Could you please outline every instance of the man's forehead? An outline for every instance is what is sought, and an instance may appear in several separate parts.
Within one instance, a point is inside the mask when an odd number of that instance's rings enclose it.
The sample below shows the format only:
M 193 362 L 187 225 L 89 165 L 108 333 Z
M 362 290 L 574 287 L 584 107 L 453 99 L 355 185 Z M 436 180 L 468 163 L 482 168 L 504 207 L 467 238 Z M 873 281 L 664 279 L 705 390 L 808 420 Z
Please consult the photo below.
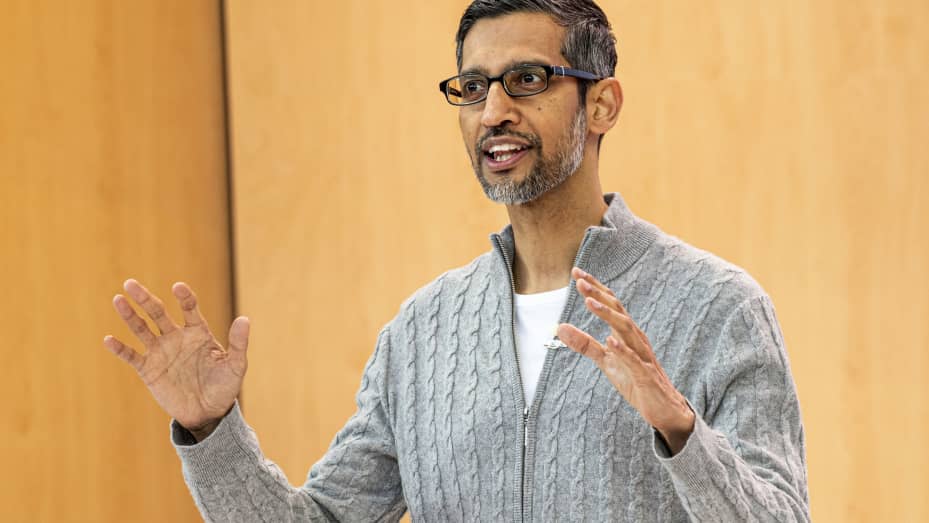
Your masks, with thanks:
M 527 63 L 563 64 L 564 60 L 561 51 L 565 30 L 554 22 L 548 15 L 540 13 L 514 13 L 497 17 L 481 19 L 474 24 L 463 42 L 461 71 L 470 70 L 496 74 L 506 67 L 516 63 Z

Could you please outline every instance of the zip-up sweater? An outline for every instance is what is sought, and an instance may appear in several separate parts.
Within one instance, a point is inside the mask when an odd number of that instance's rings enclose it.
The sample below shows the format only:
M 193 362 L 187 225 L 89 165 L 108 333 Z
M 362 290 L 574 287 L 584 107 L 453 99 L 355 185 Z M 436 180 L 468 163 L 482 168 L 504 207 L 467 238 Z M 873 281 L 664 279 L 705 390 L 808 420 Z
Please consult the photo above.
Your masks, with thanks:
M 608 209 L 599 225 L 587 229 L 575 263 L 612 289 L 651 342 L 659 362 L 696 413 L 695 427 L 682 451 L 672 457 L 658 435 L 622 397 L 592 361 L 566 348 L 549 349 L 532 405 L 524 403 L 514 339 L 512 262 L 515 246 L 511 226 L 492 236 L 493 249 L 464 267 L 447 272 L 412 295 L 382 331 L 363 373 L 354 413 L 300 488 L 292 487 L 279 469 L 262 454 L 256 437 L 236 405 L 208 438 L 198 443 L 174 421 L 171 430 L 187 483 L 202 514 L 207 521 L 396 521 L 408 509 L 415 521 L 746 521 L 805 521 L 809 519 L 803 427 L 782 337 L 771 302 L 759 285 L 741 269 L 688 245 L 632 214 L 618 194 L 607 194 Z M 572 282 L 562 319 L 603 341 L 609 328 L 585 308 Z

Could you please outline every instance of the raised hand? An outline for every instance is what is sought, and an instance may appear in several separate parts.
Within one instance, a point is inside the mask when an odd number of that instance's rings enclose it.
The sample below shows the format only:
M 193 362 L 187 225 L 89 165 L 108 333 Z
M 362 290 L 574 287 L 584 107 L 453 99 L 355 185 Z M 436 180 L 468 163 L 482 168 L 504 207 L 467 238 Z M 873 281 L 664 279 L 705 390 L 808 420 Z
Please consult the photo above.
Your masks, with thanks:
M 136 314 L 125 295 L 116 295 L 113 300 L 114 308 L 146 349 L 141 353 L 112 336 L 106 336 L 103 341 L 106 348 L 134 368 L 161 407 L 199 440 L 209 435 L 232 406 L 240 391 L 247 366 L 246 354 L 250 321 L 245 317 L 236 317 L 229 331 L 229 349 L 224 349 L 211 332 L 197 305 L 197 297 L 185 283 L 175 283 L 171 290 L 183 310 L 184 326 L 179 326 L 167 315 L 162 301 L 152 294 L 136 280 L 130 279 L 123 284 L 126 294 L 142 308 L 155 324 L 160 334 L 153 333 L 143 319 Z
M 575 267 L 572 271 L 578 291 L 585 299 L 586 307 L 611 327 L 611 333 L 603 344 L 588 334 L 569 324 L 560 324 L 557 332 L 559 339 L 576 352 L 592 359 L 624 398 L 636 409 L 649 424 L 659 431 L 674 455 L 683 448 L 694 426 L 695 415 L 686 402 L 685 398 L 674 386 L 658 362 L 648 339 L 631 318 L 615 293 L 592 276 Z

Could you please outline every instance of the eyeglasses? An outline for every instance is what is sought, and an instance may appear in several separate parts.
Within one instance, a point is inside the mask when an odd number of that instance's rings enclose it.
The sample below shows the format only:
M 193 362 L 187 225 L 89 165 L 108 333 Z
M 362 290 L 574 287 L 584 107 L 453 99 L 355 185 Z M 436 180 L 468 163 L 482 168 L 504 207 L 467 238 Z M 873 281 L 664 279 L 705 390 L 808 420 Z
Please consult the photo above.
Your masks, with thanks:
M 478 103 L 486 99 L 491 85 L 494 81 L 500 81 L 506 93 L 512 97 L 525 97 L 538 94 L 546 90 L 549 85 L 549 78 L 554 76 L 573 77 L 585 80 L 597 81 L 602 79 L 591 73 L 561 66 L 528 64 L 515 67 L 496 77 L 490 77 L 477 73 L 468 73 L 452 77 L 440 82 L 439 87 L 450 104 L 457 106 L 464 106 Z

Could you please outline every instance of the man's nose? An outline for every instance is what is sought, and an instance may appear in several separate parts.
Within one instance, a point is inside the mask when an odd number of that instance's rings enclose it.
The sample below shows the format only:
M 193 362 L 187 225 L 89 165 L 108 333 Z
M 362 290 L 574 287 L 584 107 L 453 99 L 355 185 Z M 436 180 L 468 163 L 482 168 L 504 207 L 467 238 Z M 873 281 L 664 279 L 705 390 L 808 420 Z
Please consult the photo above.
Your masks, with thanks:
M 481 122 L 483 126 L 488 128 L 501 126 L 507 123 L 512 124 L 517 124 L 519 116 L 516 107 L 515 100 L 506 93 L 501 82 L 493 82 L 489 87 L 482 114 Z

